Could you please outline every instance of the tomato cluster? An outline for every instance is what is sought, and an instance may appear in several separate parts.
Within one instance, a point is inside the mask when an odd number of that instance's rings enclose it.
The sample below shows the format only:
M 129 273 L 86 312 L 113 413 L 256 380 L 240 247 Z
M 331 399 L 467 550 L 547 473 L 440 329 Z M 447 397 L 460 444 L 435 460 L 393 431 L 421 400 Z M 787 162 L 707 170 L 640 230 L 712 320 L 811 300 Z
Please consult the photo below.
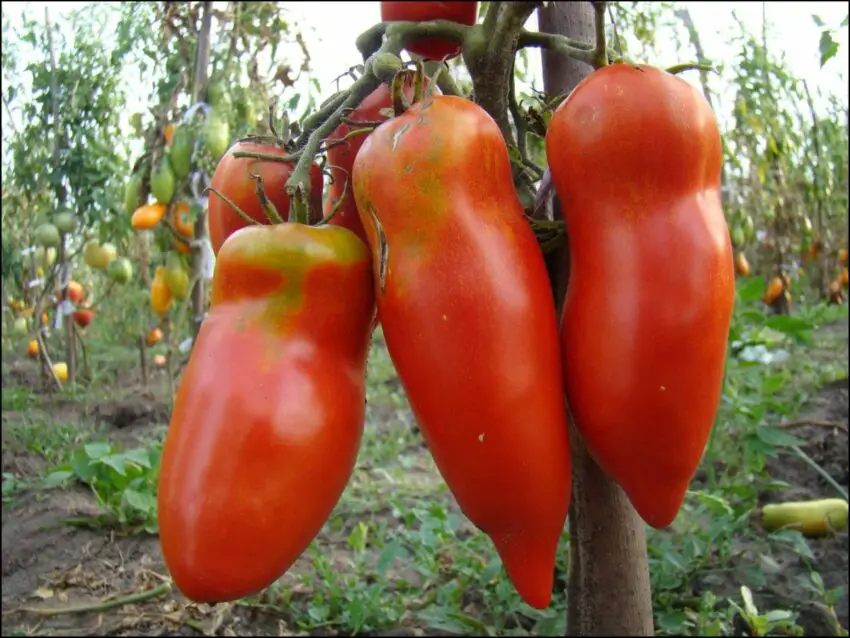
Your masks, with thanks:
M 669 524 L 679 509 L 706 442 L 718 404 L 734 288 L 732 251 L 719 200 L 720 140 L 716 122 L 704 98 L 684 81 L 655 68 L 614 65 L 591 74 L 554 113 L 546 139 L 549 163 L 570 236 L 571 276 L 559 325 L 543 255 L 514 188 L 508 150 L 496 122 L 472 100 L 432 92 L 400 114 L 388 118 L 389 92 L 383 84 L 327 139 L 333 183 L 324 207 L 325 223 L 310 225 L 291 222 L 268 225 L 254 175 L 262 174 L 269 199 L 284 217 L 290 208 L 282 185 L 292 172 L 292 163 L 232 157 L 239 148 L 272 155 L 283 151 L 238 144 L 221 160 L 212 183 L 224 197 L 210 197 L 210 226 L 217 255 L 210 315 L 203 325 L 179 390 L 163 453 L 159 505 L 162 551 L 178 587 L 194 601 L 225 601 L 257 592 L 279 578 L 315 538 L 340 496 L 352 472 L 364 424 L 366 356 L 377 309 L 389 353 L 435 462 L 465 515 L 491 539 L 517 591 L 528 604 L 543 609 L 551 600 L 556 552 L 569 509 L 572 485 L 567 403 L 574 414 L 576 428 L 600 466 L 621 485 L 644 520 L 657 528 Z M 358 121 L 386 120 L 366 136 L 348 137 Z M 425 3 L 384 3 L 384 19 L 404 19 L 396 5 Z M 321 175 L 316 168 L 311 192 L 321 193 Z

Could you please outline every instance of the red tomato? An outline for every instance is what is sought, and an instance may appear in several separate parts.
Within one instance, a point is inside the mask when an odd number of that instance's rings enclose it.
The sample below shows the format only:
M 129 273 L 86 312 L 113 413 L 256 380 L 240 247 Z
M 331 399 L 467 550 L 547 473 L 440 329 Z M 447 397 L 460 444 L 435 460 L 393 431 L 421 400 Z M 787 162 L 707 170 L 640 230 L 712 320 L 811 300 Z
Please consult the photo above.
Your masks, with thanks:
M 95 314 L 94 310 L 82 309 L 74 312 L 73 316 L 75 321 L 77 325 L 83 328 L 87 327 L 91 322 Z
M 354 232 L 366 243 L 367 239 L 361 223 L 352 191 L 352 173 L 354 160 L 368 134 L 359 134 L 329 149 L 327 155 L 332 179 L 324 207 L 325 218 L 329 215 L 344 194 L 344 199 L 329 223 L 345 227 Z M 383 83 L 374 91 L 352 112 L 346 117 L 355 122 L 371 122 L 387 120 L 387 116 L 381 114 L 380 110 L 392 108 L 392 100 L 388 86 Z M 341 124 L 327 139 L 328 143 L 342 139 L 353 130 L 357 129 L 356 125 Z M 413 72 L 408 72 L 405 77 L 404 94 L 408 100 L 413 100 Z M 435 86 L 434 91 L 439 95 L 439 91 Z
M 566 395 L 578 430 L 598 464 L 623 487 L 640 516 L 652 527 L 665 527 L 674 520 L 705 447 L 719 404 L 735 286 L 732 247 L 721 204 L 720 183 L 722 154 L 720 133 L 710 106 L 699 91 L 682 79 L 653 67 L 617 64 L 600 69 L 581 82 L 554 114 L 546 136 L 547 155 L 556 192 L 564 207 L 570 245 L 570 276 L 562 318 L 562 341 Z
M 290 162 L 285 163 L 259 160 L 251 158 L 234 158 L 233 153 L 237 151 L 261 153 L 284 157 L 288 152 L 278 146 L 245 142 L 239 142 L 231 147 L 219 161 L 212 179 L 211 187 L 226 196 L 251 218 L 262 224 L 270 224 L 269 220 L 256 193 L 257 181 L 251 178 L 252 173 L 261 175 L 266 195 L 284 220 L 288 220 L 289 208 L 289 198 L 284 190 L 284 186 L 292 171 L 294 165 Z M 214 193 L 209 192 L 209 232 L 213 250 L 216 255 L 225 240 L 237 230 L 248 225 L 228 204 Z M 311 210 L 320 211 L 323 186 L 323 177 L 319 167 L 315 164 L 311 170 Z
M 438 2 L 433 1 L 415 2 L 402 1 L 404 2 L 381 2 L 381 18 L 382 22 L 401 21 L 408 21 L 415 22 L 437 20 L 446 20 L 469 26 L 474 25 L 477 19 L 477 2 L 473 1 Z M 462 48 L 454 42 L 440 39 L 424 39 L 409 43 L 407 49 L 428 59 L 440 60 L 453 58 L 460 54 Z
M 253 226 L 237 231 L 220 249 L 213 278 L 210 316 L 204 321 L 179 388 L 163 450 L 158 498 L 162 554 L 178 588 L 193 601 L 222 602 L 250 595 L 273 583 L 288 569 L 318 533 L 338 501 L 353 469 L 363 429 L 365 402 L 365 368 L 374 303 L 370 257 L 367 247 L 348 230 L 330 226 L 314 227 L 290 223 L 272 226 Z
M 514 189 L 508 152 L 499 128 L 490 116 L 473 102 L 455 96 L 434 96 L 415 104 L 404 114 L 381 125 L 366 139 L 354 163 L 354 194 L 373 254 L 377 303 L 387 347 L 436 464 L 466 516 L 492 539 L 510 578 L 525 601 L 539 609 L 547 606 L 551 598 L 555 556 L 570 502 L 571 470 L 556 316 L 544 259 Z

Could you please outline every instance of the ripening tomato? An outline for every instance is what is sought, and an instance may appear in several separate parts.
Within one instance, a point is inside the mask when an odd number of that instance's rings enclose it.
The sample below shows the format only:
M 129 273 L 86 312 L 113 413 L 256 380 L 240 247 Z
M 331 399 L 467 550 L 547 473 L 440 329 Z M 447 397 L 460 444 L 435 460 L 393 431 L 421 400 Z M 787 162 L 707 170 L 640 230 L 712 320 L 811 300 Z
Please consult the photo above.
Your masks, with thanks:
M 78 282 L 74 280 L 70 280 L 67 286 L 67 297 L 72 303 L 77 304 L 81 302 L 85 295 L 84 287 Z
M 770 281 L 762 299 L 763 303 L 767 305 L 773 304 L 781 296 L 785 289 L 783 279 L 778 276 L 774 276 Z
M 381 2 L 381 18 L 382 22 L 401 21 L 418 22 L 436 20 L 446 20 L 469 26 L 474 25 L 477 19 L 477 1 L 467 1 L 440 2 L 432 1 L 413 1 L 391 2 Z M 456 42 L 440 39 L 425 39 L 412 42 L 407 45 L 408 50 L 429 59 L 438 60 L 453 58 L 460 54 L 461 48 Z
M 171 217 L 172 224 L 179 234 L 186 237 L 194 238 L 194 221 L 191 216 L 190 205 L 186 201 L 182 201 L 174 205 Z
M 237 142 L 223 155 L 217 166 L 210 186 L 227 197 L 251 218 L 261 224 L 271 224 L 256 192 L 257 182 L 250 174 L 259 174 L 263 180 L 264 191 L 269 201 L 273 204 L 284 221 L 288 219 L 290 202 L 284 188 L 294 166 L 292 162 L 264 161 L 252 158 L 236 158 L 232 155 L 238 151 L 260 153 L 282 157 L 287 155 L 287 151 L 278 146 L 248 142 Z M 213 250 L 216 255 L 225 240 L 235 231 L 248 225 L 227 203 L 214 193 L 210 191 L 208 208 L 209 214 L 208 219 L 210 238 Z M 311 202 L 310 207 L 315 213 L 310 221 L 317 221 L 321 208 L 323 177 L 319 165 L 313 165 L 310 174 Z
M 87 327 L 91 322 L 95 314 L 94 310 L 86 309 L 81 309 L 74 312 L 73 317 L 76 324 L 82 328 Z
M 172 295 L 166 281 L 164 266 L 158 266 L 155 271 L 155 275 L 151 283 L 150 296 L 151 308 L 157 315 L 162 316 L 167 313 L 171 306 L 173 301 Z
M 146 342 L 149 347 L 154 346 L 162 340 L 163 334 L 160 328 L 152 328 L 148 333 L 146 337 Z
M 516 589 L 528 604 L 543 609 L 551 599 L 556 550 L 569 507 L 571 479 L 568 432 L 563 394 L 557 320 L 544 259 L 514 189 L 508 152 L 497 124 L 480 106 L 458 96 L 432 96 L 414 105 L 402 115 L 382 124 L 366 139 L 354 162 L 353 187 L 358 209 L 373 252 L 377 303 L 387 347 L 417 420 L 440 471 L 465 515 L 491 538 Z
M 271 226 L 253 226 L 234 233 L 220 249 L 213 280 L 210 312 L 201 329 L 178 390 L 162 456 L 158 498 L 160 540 L 164 558 L 177 587 L 193 601 L 222 602 L 253 594 L 277 580 L 308 546 L 331 514 L 353 470 L 363 429 L 365 405 L 365 368 L 374 303 L 370 257 L 367 247 L 349 230 L 331 226 L 313 227 L 290 223 Z
M 367 239 L 360 220 L 352 189 L 352 173 L 354 160 L 363 143 L 369 134 L 359 134 L 340 142 L 352 131 L 359 127 L 343 123 L 326 139 L 329 144 L 337 143 L 328 150 L 327 155 L 331 178 L 328 194 L 324 206 L 325 219 L 329 216 L 341 198 L 344 198 L 328 224 L 343 226 L 354 232 L 366 243 Z M 363 100 L 359 106 L 346 117 L 350 122 L 374 122 L 388 119 L 380 110 L 392 108 L 392 100 L 388 86 L 383 83 Z M 413 99 L 413 72 L 407 72 L 404 79 L 403 92 L 408 101 Z M 439 95 L 439 91 L 435 86 L 434 91 Z
M 569 280 L 562 317 L 562 343 L 567 400 L 578 430 L 598 464 L 624 489 L 638 513 L 651 527 L 665 527 L 675 518 L 703 452 L 718 408 L 735 292 L 732 247 L 720 200 L 721 138 L 713 112 L 702 94 L 685 80 L 651 66 L 615 64 L 596 71 L 581 82 L 553 114 L 546 136 L 547 156 L 556 192 L 563 205 L 570 246 Z

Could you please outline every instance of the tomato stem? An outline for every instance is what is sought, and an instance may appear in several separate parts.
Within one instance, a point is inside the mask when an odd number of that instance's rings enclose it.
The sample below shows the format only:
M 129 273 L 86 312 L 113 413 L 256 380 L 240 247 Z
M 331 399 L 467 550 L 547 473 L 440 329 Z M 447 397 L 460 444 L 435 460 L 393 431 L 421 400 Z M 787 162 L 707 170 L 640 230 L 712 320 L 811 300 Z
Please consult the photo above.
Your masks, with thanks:
M 329 214 L 322 221 L 319 225 L 324 225 L 330 222 L 337 213 L 341 207 L 344 202 L 349 191 L 349 181 L 347 176 L 342 190 L 342 194 L 339 198 L 334 204 Z
M 211 187 L 210 187 L 205 190 L 205 192 L 212 192 L 220 198 L 233 209 L 234 212 L 245 222 L 250 225 L 259 225 L 259 222 L 248 215 L 228 197 Z
M 413 97 L 412 104 L 419 102 L 423 96 L 424 77 L 425 77 L 424 67 L 421 59 L 417 59 L 415 63 L 416 67 L 413 79 L 414 92 Z
M 683 63 L 681 64 L 675 65 L 665 69 L 667 73 L 675 75 L 690 70 L 697 70 L 707 72 L 719 73 L 712 65 L 696 63 Z
M 273 203 L 268 198 L 265 192 L 264 185 L 264 181 L 261 175 L 252 173 L 250 177 L 256 181 L 256 194 L 271 224 L 276 224 L 283 223 L 283 219 Z
M 309 209 L 302 192 L 300 189 L 290 196 L 290 211 L 289 218 L 291 222 L 308 225 L 309 223 Z
M 391 86 L 391 93 L 394 115 L 397 117 L 401 115 L 407 110 L 408 106 L 405 102 L 403 91 L 405 75 L 404 72 L 399 72 L 393 78 Z
M 607 1 L 593 1 L 593 5 L 595 13 L 595 17 L 594 21 L 596 40 L 594 51 L 594 57 L 593 66 L 598 69 L 609 65 L 609 59 L 606 40 L 605 25 Z
M 265 153 L 245 151 L 234 151 L 232 154 L 234 158 L 249 158 L 264 161 L 283 163 L 290 163 L 299 159 L 300 153 L 289 154 L 285 155 L 274 155 Z

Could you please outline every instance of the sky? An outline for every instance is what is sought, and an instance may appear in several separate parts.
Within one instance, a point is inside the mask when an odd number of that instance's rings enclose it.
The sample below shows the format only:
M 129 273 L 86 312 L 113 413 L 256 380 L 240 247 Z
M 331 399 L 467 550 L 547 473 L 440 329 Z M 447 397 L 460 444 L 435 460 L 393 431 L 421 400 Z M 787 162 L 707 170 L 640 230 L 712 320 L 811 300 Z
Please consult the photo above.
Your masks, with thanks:
M 798 77 L 806 78 L 810 87 L 846 97 L 848 90 L 847 28 L 837 27 L 848 12 L 848 2 L 767 2 L 765 9 L 770 26 L 768 48 L 775 53 L 784 53 L 790 71 Z M 378 2 L 314 2 L 282 3 L 300 25 L 312 58 L 312 75 L 321 83 L 324 98 L 333 91 L 332 81 L 352 65 L 361 61 L 354 43 L 355 36 L 380 20 Z M 714 62 L 730 62 L 734 53 L 727 43 L 729 35 L 736 29 L 732 14 L 733 9 L 752 33 L 760 35 L 762 26 L 762 2 L 679 2 L 688 8 L 697 26 L 706 55 Z M 16 22 L 25 9 L 36 19 L 42 19 L 46 5 L 54 18 L 87 2 L 28 2 L 24 3 L 3 3 L 4 18 Z M 835 36 L 840 45 L 839 54 L 820 69 L 818 47 L 820 29 L 815 24 L 811 14 L 818 14 L 827 26 L 837 28 Z M 666 66 L 694 59 L 691 52 L 677 54 L 671 45 L 666 47 L 659 62 Z M 539 51 L 532 51 L 530 56 L 531 68 L 535 70 L 537 88 L 541 88 Z M 142 109 L 142 95 L 130 95 L 127 113 Z M 719 117 L 723 120 L 732 106 L 721 99 Z M 682 76 L 698 85 L 698 73 L 690 72 Z M 536 29 L 536 15 L 532 15 L 526 28 Z M 722 81 L 713 78 L 713 86 L 723 90 Z

